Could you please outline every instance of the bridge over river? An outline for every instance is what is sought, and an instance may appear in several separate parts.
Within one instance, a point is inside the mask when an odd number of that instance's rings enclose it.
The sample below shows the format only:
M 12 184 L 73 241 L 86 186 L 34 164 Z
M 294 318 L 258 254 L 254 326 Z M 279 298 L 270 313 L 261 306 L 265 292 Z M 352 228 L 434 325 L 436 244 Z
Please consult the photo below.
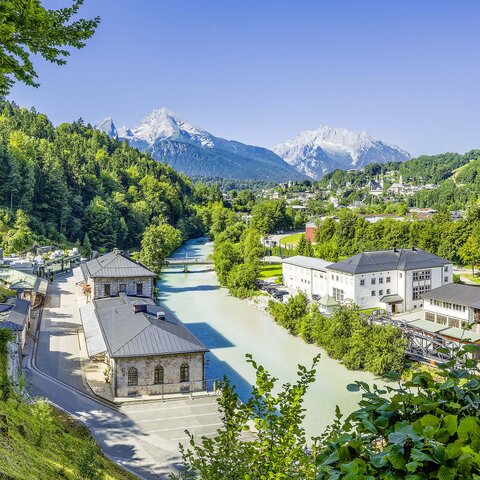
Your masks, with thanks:
M 186 274 L 189 270 L 189 265 L 196 265 L 194 266 L 206 265 L 213 266 L 214 263 L 213 260 L 207 257 L 190 257 L 184 256 L 186 257 L 173 257 L 165 259 L 165 266 L 174 266 L 178 265 L 183 266 L 183 270 Z

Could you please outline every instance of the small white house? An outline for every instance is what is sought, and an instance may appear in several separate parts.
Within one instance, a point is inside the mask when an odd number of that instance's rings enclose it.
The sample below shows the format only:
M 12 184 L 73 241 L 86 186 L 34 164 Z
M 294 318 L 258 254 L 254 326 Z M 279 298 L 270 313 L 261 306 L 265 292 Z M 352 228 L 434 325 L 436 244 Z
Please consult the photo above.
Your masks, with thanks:
M 452 283 L 432 290 L 423 295 L 424 301 L 424 319 L 451 327 L 462 328 L 472 326 L 472 332 L 480 333 L 480 286 L 466 285 Z

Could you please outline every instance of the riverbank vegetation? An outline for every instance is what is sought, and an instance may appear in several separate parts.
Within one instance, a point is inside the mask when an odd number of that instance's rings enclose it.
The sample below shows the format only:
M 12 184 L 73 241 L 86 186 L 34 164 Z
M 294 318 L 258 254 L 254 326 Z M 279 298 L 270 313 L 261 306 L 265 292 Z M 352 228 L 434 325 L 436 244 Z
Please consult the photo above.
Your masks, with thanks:
M 300 293 L 283 303 L 271 300 L 268 305 L 268 310 L 276 322 L 288 330 L 291 334 L 299 336 L 309 343 L 313 343 L 323 348 L 330 357 L 339 360 L 349 369 L 357 370 L 361 369 L 366 370 L 378 375 L 384 375 L 393 370 L 401 372 L 405 365 L 405 352 L 406 342 L 400 330 L 396 327 L 371 324 L 366 315 L 362 314 L 356 306 L 340 306 L 336 308 L 331 316 L 322 315 L 315 304 L 310 306 L 306 294 Z
M 315 376 L 316 358 L 311 369 L 299 366 L 297 383 L 283 385 L 278 394 L 274 394 L 277 379 L 273 378 L 264 368 L 250 361 L 256 371 L 256 382 L 250 399 L 246 403 L 240 404 L 234 388 L 225 378 L 219 402 L 223 425 L 215 437 L 196 437 L 190 434 L 190 446 L 181 448 L 185 470 L 178 478 L 189 479 L 215 480 L 219 478 L 296 478 L 304 480 L 351 479 L 397 479 L 420 480 L 431 478 L 468 480 L 480 478 L 480 416 L 479 412 L 480 396 L 479 370 L 477 361 L 468 359 L 469 354 L 478 352 L 479 347 L 471 345 L 459 352 L 452 361 L 439 366 L 438 375 L 433 376 L 428 372 L 413 372 L 411 380 L 395 385 L 400 376 L 394 372 L 390 376 L 393 381 L 384 387 L 370 386 L 363 382 L 357 382 L 347 387 L 350 392 L 361 392 L 361 400 L 357 409 L 345 418 L 337 407 L 335 419 L 331 426 L 313 438 L 307 440 L 302 424 L 303 416 L 308 415 L 303 406 L 303 399 Z M 249 440 L 242 439 L 252 422 L 259 433 Z
M 255 282 L 260 273 L 260 259 L 263 255 L 263 248 L 260 242 L 261 235 L 256 229 L 247 226 L 244 221 L 238 221 L 231 211 L 218 204 L 212 211 L 210 235 L 214 240 L 214 247 L 213 260 L 218 279 L 220 284 L 227 287 L 232 295 L 243 298 L 256 294 Z

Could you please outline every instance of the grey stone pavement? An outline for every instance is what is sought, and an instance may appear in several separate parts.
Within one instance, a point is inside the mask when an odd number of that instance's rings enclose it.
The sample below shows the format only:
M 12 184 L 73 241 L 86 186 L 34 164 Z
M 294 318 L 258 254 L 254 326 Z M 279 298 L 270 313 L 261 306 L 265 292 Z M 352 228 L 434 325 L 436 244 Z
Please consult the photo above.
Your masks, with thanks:
M 32 334 L 37 334 L 36 347 L 32 336 L 28 337 L 25 361 L 32 394 L 45 397 L 87 425 L 106 455 L 140 477 L 148 480 L 168 478 L 168 474 L 180 469 L 178 447 L 179 442 L 186 443 L 187 437 L 185 432 L 186 428 L 196 436 L 211 435 L 220 427 L 220 419 L 215 396 L 189 397 L 174 400 L 128 403 L 118 408 L 93 396 L 90 390 L 84 384 L 81 365 L 87 356 L 78 308 L 84 302 L 72 274 L 68 274 L 56 278 L 50 286 L 38 331 L 33 324 Z

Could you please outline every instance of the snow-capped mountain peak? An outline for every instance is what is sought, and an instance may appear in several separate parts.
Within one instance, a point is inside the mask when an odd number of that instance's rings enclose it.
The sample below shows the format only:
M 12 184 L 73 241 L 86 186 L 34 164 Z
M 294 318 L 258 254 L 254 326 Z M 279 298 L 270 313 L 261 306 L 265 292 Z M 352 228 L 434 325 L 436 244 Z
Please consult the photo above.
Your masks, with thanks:
M 154 110 L 143 119 L 136 127 L 131 130 L 131 134 L 135 139 L 145 141 L 148 145 L 153 145 L 156 141 L 171 140 L 185 141 L 185 142 L 197 144 L 207 147 L 214 147 L 213 137 L 206 131 L 191 124 L 166 108 L 162 107 Z
M 272 149 L 287 162 L 302 172 L 315 178 L 319 178 L 329 171 L 339 168 L 345 169 L 360 168 L 371 162 L 385 163 L 391 161 L 405 161 L 411 157 L 407 152 L 394 145 L 390 145 L 374 138 L 366 132 L 355 132 L 340 128 L 335 128 L 322 124 L 318 129 L 301 132 L 292 140 L 278 145 Z
M 159 108 L 154 110 L 149 114 L 134 128 L 123 127 L 116 129 L 111 118 L 106 119 L 99 124 L 97 128 L 115 138 L 128 141 L 130 145 L 142 151 L 148 151 L 156 160 L 168 163 L 178 170 L 188 175 L 200 177 L 220 177 L 247 180 L 277 181 L 300 180 L 307 178 L 304 174 L 298 172 L 270 150 L 216 137 L 205 130 L 195 126 L 174 113 L 165 108 Z
M 112 137 L 117 137 L 117 130 L 113 121 L 112 117 L 105 117 L 96 127 L 97 129 L 102 132 Z

